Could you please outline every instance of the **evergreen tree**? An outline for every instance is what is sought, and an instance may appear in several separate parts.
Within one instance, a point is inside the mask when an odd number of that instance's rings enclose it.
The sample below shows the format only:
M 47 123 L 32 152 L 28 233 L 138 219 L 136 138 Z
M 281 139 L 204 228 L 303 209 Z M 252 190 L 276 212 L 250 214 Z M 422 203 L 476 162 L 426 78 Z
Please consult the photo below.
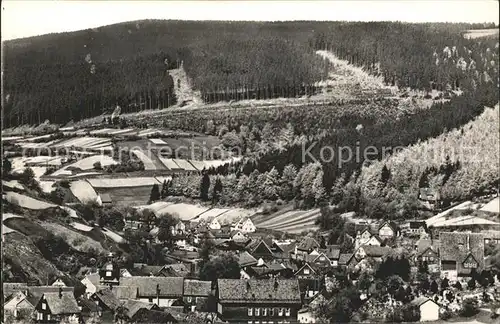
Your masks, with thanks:
M 161 197 L 158 184 L 154 184 L 151 190 L 149 201 L 149 203 L 151 203 L 159 200 Z
M 444 278 L 441 282 L 441 290 L 444 290 L 448 288 L 449 286 L 449 280 L 446 278 Z
M 434 279 L 431 284 L 430 290 L 435 294 L 437 294 L 439 290 L 439 288 L 437 283 Z
M 215 184 L 213 188 L 212 201 L 213 204 L 217 203 L 220 199 L 220 196 L 222 192 L 223 186 L 220 178 L 217 178 Z
M 12 168 L 12 164 L 11 163 L 8 159 L 7 157 L 4 157 L 2 161 L 2 177 L 6 176 L 7 174 L 11 172 Z
M 200 198 L 204 201 L 208 201 L 209 192 L 210 184 L 210 180 L 209 176 L 207 172 L 204 172 L 202 178 L 200 186 Z
M 391 176 L 391 172 L 390 171 L 387 167 L 388 166 L 384 165 L 381 172 L 381 181 L 384 186 L 386 185 L 389 180 Z
M 169 186 L 171 182 L 166 180 L 165 179 L 162 185 L 161 196 L 162 200 L 163 199 L 167 197 L 168 197 L 169 193 Z

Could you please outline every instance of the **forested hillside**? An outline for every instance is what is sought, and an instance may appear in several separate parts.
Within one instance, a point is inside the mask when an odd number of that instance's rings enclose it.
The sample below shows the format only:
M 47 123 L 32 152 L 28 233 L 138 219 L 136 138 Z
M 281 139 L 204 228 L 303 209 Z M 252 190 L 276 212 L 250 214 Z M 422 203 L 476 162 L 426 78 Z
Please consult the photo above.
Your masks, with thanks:
M 475 196 L 494 192 L 499 184 L 500 153 L 499 128 L 499 105 L 494 108 L 487 108 L 479 117 L 460 128 L 454 129 L 435 138 L 408 147 L 393 155 L 362 169 L 358 182 L 363 196 L 368 199 L 379 198 L 385 199 L 397 192 L 416 196 L 419 188 L 424 187 L 429 187 L 439 191 L 443 200 L 448 201 L 459 201 L 469 199 Z
M 499 46 L 498 37 L 480 38 L 472 40 L 464 38 L 461 32 L 466 25 L 460 24 L 411 24 L 399 23 L 372 22 L 368 23 L 329 24 L 326 29 L 316 33 L 314 46 L 318 49 L 327 49 L 332 51 L 338 56 L 356 65 L 362 66 L 371 73 L 383 76 L 386 82 L 401 87 L 409 87 L 415 89 L 427 90 L 436 89 L 440 90 L 460 88 L 465 91 L 480 91 L 483 104 L 495 105 L 498 100 L 498 50 Z
M 164 108 L 176 103 L 173 88 L 179 84 L 168 73 L 168 69 L 177 68 L 182 61 L 193 88 L 201 92 L 204 101 L 210 102 L 258 98 L 293 97 L 312 94 L 316 91 L 312 83 L 325 78 L 329 68 L 327 60 L 314 53 L 315 49 L 328 49 L 375 74 L 382 74 L 388 83 L 417 88 L 457 88 L 469 92 L 480 92 L 480 102 L 492 105 L 498 100 L 498 38 L 465 40 L 460 33 L 468 29 L 486 27 L 482 25 L 458 24 L 348 23 L 340 22 L 189 22 L 152 20 L 125 23 L 69 33 L 53 34 L 4 42 L 4 127 L 42 122 L 47 119 L 56 124 L 98 115 L 119 104 L 124 112 Z

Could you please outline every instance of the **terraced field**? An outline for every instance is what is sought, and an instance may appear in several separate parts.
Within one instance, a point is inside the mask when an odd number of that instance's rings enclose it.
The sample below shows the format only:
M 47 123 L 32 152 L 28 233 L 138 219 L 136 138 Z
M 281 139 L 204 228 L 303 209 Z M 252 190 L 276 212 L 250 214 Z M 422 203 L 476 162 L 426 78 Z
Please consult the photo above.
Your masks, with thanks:
M 274 214 L 265 216 L 261 215 L 256 216 L 252 219 L 256 227 L 271 229 L 296 234 L 300 233 L 304 231 L 315 230 L 319 228 L 315 223 L 320 213 L 320 209 L 306 210 L 296 210 L 284 209 Z

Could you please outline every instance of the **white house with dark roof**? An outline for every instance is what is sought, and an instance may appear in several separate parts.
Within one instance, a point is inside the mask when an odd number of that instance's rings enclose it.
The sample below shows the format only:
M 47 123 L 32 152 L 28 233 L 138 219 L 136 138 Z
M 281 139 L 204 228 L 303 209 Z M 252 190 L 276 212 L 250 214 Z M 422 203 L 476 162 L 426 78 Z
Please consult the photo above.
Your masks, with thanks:
M 418 307 L 420 311 L 420 322 L 431 321 L 435 321 L 439 320 L 439 314 L 440 306 L 433 300 L 429 298 L 425 297 L 418 297 L 409 303 Z
M 214 218 L 209 224 L 208 227 L 213 230 L 220 230 L 221 228 L 222 227 L 220 223 L 217 219 L 218 218 Z
M 77 321 L 80 313 L 80 309 L 72 291 L 66 291 L 60 286 L 58 292 L 46 292 L 42 294 L 35 305 L 36 313 L 36 321 L 52 321 L 59 322 L 63 319 L 66 318 L 72 321 Z

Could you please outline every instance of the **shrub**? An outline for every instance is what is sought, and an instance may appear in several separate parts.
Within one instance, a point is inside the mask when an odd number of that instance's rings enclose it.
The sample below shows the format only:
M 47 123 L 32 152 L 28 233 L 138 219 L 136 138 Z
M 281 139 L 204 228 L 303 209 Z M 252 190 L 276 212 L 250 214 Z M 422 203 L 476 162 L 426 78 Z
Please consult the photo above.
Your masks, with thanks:
M 98 161 L 93 164 L 93 168 L 96 170 L 102 170 L 102 167 L 101 162 Z
M 452 316 L 452 312 L 448 309 L 444 309 L 441 313 L 440 311 L 439 318 L 443 320 L 447 320 L 451 318 Z
M 466 317 L 470 317 L 475 315 L 479 312 L 479 308 L 477 299 L 473 298 L 468 298 L 463 301 L 462 307 L 460 310 L 460 315 Z

